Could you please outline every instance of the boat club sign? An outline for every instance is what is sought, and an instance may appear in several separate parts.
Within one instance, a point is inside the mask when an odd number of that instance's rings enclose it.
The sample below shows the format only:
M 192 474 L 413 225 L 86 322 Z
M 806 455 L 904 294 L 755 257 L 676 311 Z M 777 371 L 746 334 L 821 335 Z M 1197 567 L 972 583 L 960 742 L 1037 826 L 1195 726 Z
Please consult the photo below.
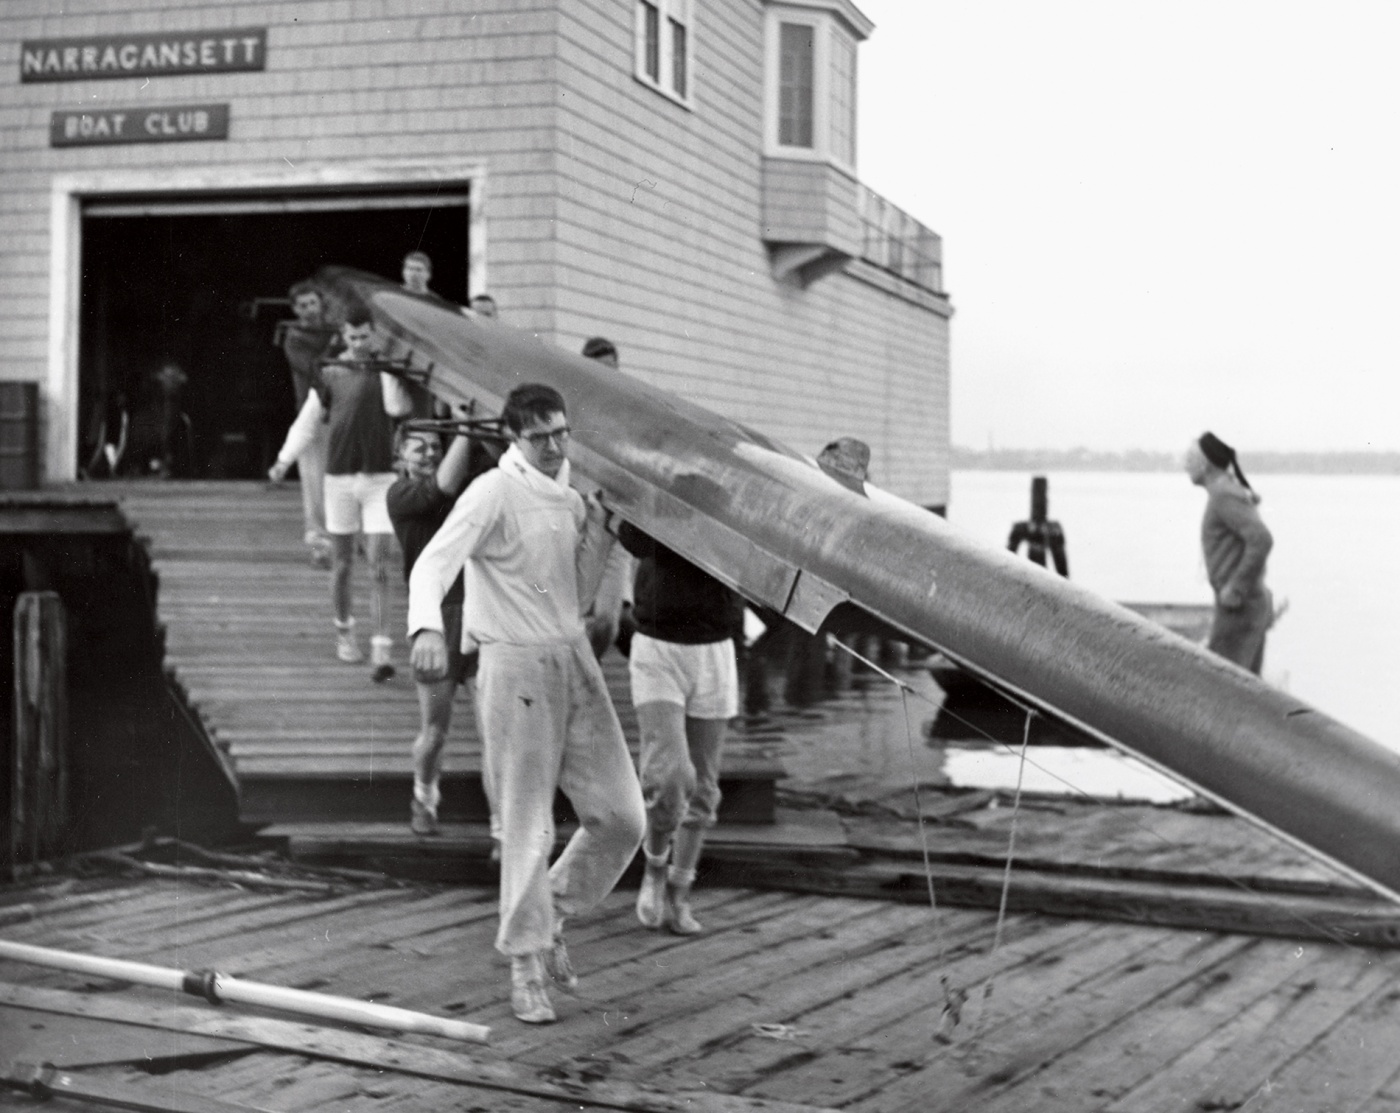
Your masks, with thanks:
M 244 28 L 227 30 L 79 37 L 23 41 L 20 62 L 21 82 L 50 82 L 92 79 L 263 70 L 265 66 L 266 28 Z
M 187 104 L 183 105 L 149 106 L 91 111 L 54 111 L 51 121 L 51 147 L 63 147 L 224 139 L 228 138 L 229 104 Z

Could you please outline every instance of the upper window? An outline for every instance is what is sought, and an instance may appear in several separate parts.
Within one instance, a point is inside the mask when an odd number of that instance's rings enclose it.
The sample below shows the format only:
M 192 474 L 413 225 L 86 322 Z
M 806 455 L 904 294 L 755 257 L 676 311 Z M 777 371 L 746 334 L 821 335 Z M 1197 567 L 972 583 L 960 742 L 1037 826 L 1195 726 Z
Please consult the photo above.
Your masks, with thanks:
M 867 34 L 871 26 L 852 5 L 841 0 L 796 0 L 790 3 L 769 4 L 766 16 L 766 98 L 765 153 L 771 156 L 830 161 L 853 172 L 855 161 L 856 56 L 857 42 Z
M 778 142 L 781 146 L 807 148 L 814 147 L 814 27 L 804 23 L 783 22 L 779 26 L 779 63 Z
M 636 55 L 635 76 L 642 82 L 689 107 L 692 93 L 691 85 L 694 20 L 693 15 L 693 0 L 636 0 Z

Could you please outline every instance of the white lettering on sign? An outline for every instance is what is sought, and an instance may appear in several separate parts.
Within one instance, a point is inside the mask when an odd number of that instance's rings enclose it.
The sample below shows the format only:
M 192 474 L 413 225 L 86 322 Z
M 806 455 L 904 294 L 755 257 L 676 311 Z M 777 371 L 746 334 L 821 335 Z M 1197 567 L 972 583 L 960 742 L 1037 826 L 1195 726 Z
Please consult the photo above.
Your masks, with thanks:
M 153 136 L 170 136 L 206 133 L 209 129 L 209 116 L 205 110 L 187 110 L 176 112 L 151 112 L 146 117 L 144 123 L 147 133 Z
M 67 139 L 120 139 L 124 136 L 125 113 L 100 113 L 91 115 L 85 114 L 68 116 L 64 122 L 64 134 Z
M 52 117 L 51 144 L 57 147 L 122 143 L 141 143 L 228 138 L 229 106 L 225 104 L 185 104 L 146 108 L 136 112 L 129 109 L 87 112 L 55 112 Z
M 240 28 L 202 35 L 168 35 L 156 34 L 116 35 L 27 41 L 21 44 L 20 75 L 23 81 L 73 80 L 88 77 L 117 77 L 150 73 L 170 73 L 264 69 L 266 28 Z

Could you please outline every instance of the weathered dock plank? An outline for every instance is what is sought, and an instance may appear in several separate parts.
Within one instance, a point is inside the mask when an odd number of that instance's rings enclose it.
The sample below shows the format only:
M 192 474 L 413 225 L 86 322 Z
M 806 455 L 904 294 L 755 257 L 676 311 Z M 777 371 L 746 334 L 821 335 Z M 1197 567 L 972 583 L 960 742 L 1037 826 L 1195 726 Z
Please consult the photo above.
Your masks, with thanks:
M 1395 1054 L 1400 1036 L 1400 994 L 1392 984 L 1378 988 L 1348 1008 L 1329 1029 L 1280 1068 L 1255 1093 L 1253 1104 L 1267 1113 L 1299 1109 L 1370 1109 L 1373 1095 L 1400 1076 L 1400 1061 Z
M 1197 1031 L 1198 1041 L 1178 1057 L 1104 1107 L 1106 1113 L 1165 1113 L 1181 1110 L 1183 1095 L 1193 1095 L 1196 1109 L 1241 1109 L 1273 1087 L 1278 1073 L 1304 1049 L 1313 1044 L 1361 1002 L 1394 979 L 1388 963 L 1361 956 L 1346 947 L 1304 946 L 1282 953 L 1265 944 L 1261 959 L 1289 970 L 1289 978 L 1240 1009 L 1208 1034 Z M 1318 1064 L 1318 1069 L 1330 1079 L 1333 1072 L 1329 1064 Z
M 965 993 L 980 992 L 1001 972 L 1072 947 L 1090 946 L 1099 927 L 1087 921 L 1046 922 L 1038 917 L 1012 917 L 1007 921 L 1001 944 L 993 951 L 994 917 L 986 916 L 974 932 L 946 942 L 946 949 L 931 956 L 923 949 L 906 954 L 907 963 L 888 978 L 873 979 L 814 1007 L 794 1010 L 778 1021 L 788 1028 L 783 1039 L 767 1038 L 753 1030 L 706 1050 L 703 1060 L 695 1066 L 726 1089 L 742 1093 L 768 1078 L 809 1066 L 836 1087 L 849 1078 L 863 1076 L 893 1031 L 910 1024 L 932 1040 L 966 1039 L 972 1020 L 962 1021 L 960 1014 Z
M 1044 1002 L 1059 1004 L 1082 983 L 1138 965 L 1145 969 L 1162 940 L 1100 924 L 1055 932 L 1049 947 L 1043 947 L 1031 936 L 1013 942 L 1007 948 L 976 953 L 923 973 L 907 992 L 897 994 L 895 1014 L 870 1032 L 857 1033 L 820 1055 L 793 1060 L 742 1088 L 744 1093 L 767 1094 L 780 1085 L 793 1097 L 821 1092 L 831 1104 L 881 1110 L 898 1108 L 936 1091 L 941 1108 L 975 1108 L 971 1098 L 984 1096 L 962 1092 L 959 1099 L 944 1101 L 943 1092 L 985 1085 L 992 1074 L 1008 1069 L 1014 1054 L 1018 1059 L 1036 1055 L 1036 1041 L 1043 1036 L 1052 1042 L 1063 1033 L 1056 1019 L 1041 1015 L 1028 1024 L 1024 1018 Z M 944 1016 L 949 1005 L 956 1006 L 956 1015 Z
M 519 1025 L 508 1014 L 506 964 L 494 950 L 494 892 L 490 886 L 391 888 L 330 898 L 291 894 L 234 893 L 247 903 L 222 937 L 213 931 L 230 892 L 207 883 L 86 879 L 75 898 L 109 887 L 115 899 L 105 922 L 81 902 L 14 926 L 34 941 L 84 922 L 101 936 L 68 935 L 72 949 L 164 962 L 176 953 L 220 968 L 223 958 L 248 964 L 247 976 L 353 995 L 382 994 L 399 1004 L 493 1025 L 494 1044 L 469 1055 L 427 1037 L 398 1039 L 253 1014 L 10 962 L 0 963 L 0 1003 L 61 1002 L 61 1010 L 261 1043 L 260 1062 L 215 1060 L 171 1073 L 168 1082 L 291 1113 L 428 1108 L 505 1109 L 573 1100 L 574 1108 L 699 1109 L 679 1102 L 706 1093 L 733 1101 L 714 1109 L 748 1110 L 763 1100 L 849 1110 L 1115 1109 L 1115 1113 L 1239 1107 L 1278 1093 L 1275 1109 L 1326 1109 L 1337 1094 L 1356 1107 L 1385 1109 L 1397 1084 L 1392 1049 L 1398 1024 L 1388 953 L 1356 947 L 1012 913 L 995 948 L 995 912 L 941 908 L 936 926 L 929 909 L 913 905 L 707 887 L 696 891 L 705 934 L 682 939 L 636 925 L 632 891 L 619 891 L 568 931 L 582 980 L 578 998 L 555 994 L 561 1022 L 543 1029 Z M 192 947 L 174 930 L 151 929 L 159 903 L 212 933 Z M 38 885 L 0 893 L 0 900 L 37 905 Z M 303 1077 L 321 1080 L 300 1090 L 272 1080 Z

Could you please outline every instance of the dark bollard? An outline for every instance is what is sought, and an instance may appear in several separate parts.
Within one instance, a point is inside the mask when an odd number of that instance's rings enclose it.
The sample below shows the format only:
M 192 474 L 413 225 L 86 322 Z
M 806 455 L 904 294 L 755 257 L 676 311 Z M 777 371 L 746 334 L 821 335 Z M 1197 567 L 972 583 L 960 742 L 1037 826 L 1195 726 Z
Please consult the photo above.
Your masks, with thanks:
M 1022 543 L 1026 544 L 1029 559 L 1042 567 L 1047 567 L 1047 553 L 1054 562 L 1056 570 L 1061 576 L 1068 577 L 1069 573 L 1064 532 L 1059 522 L 1048 519 L 1048 480 L 1043 475 L 1032 478 L 1031 489 L 1031 513 L 1029 519 L 1014 524 L 1008 543 L 1008 550 L 1017 553 Z

